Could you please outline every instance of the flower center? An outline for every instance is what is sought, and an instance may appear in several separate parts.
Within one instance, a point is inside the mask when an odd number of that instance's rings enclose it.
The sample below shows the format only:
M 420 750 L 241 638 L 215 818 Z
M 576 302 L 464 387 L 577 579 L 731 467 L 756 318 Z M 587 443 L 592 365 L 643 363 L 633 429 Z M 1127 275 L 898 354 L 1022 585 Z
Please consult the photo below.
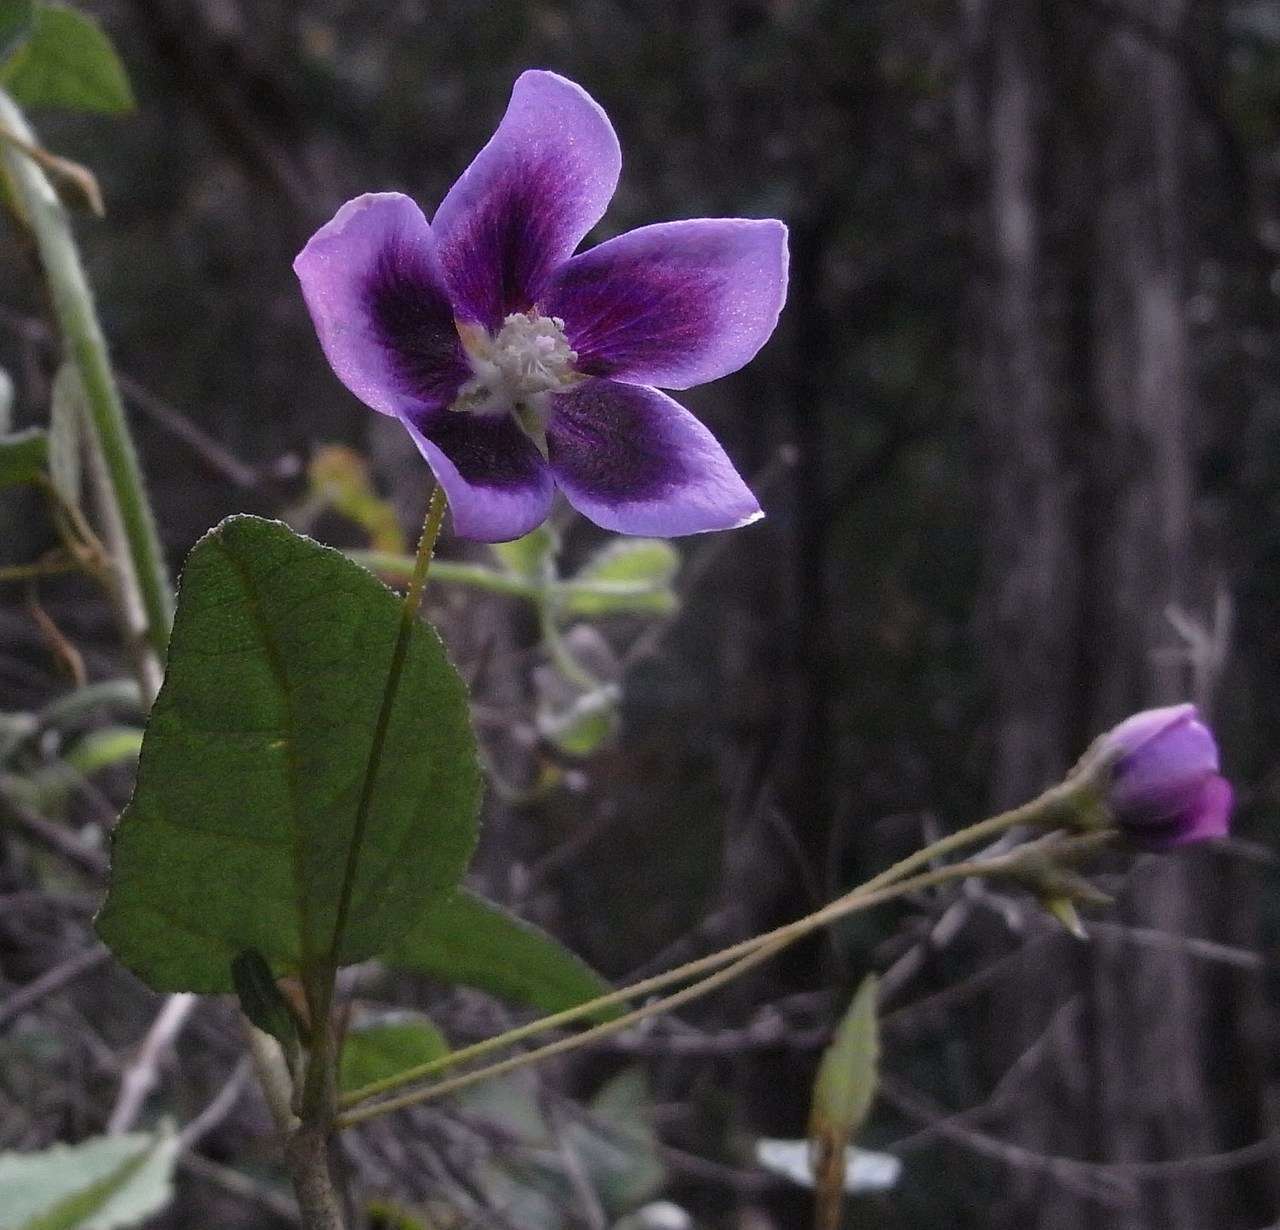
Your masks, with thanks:
M 561 318 L 528 313 L 508 314 L 496 336 L 477 325 L 459 323 L 458 330 L 474 375 L 460 389 L 452 408 L 457 411 L 495 414 L 515 412 L 522 419 L 530 412 L 542 412 L 548 395 L 583 379 L 572 367 L 578 354 L 570 348 Z

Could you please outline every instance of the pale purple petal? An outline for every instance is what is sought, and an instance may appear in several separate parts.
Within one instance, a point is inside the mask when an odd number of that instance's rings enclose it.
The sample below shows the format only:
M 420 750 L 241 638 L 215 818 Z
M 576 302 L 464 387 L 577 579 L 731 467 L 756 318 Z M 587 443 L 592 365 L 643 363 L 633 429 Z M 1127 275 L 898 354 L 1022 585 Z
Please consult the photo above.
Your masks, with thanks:
M 594 379 L 553 397 L 547 432 L 550 463 L 556 479 L 572 505 L 602 528 L 630 534 L 667 537 L 738 527 L 762 517 L 758 503 L 710 432 L 682 406 L 653 388 Z
M 445 197 L 433 221 L 443 267 L 459 317 L 496 329 L 507 314 L 529 309 L 548 275 L 563 262 L 602 216 L 617 184 L 622 159 L 615 133 L 605 113 L 581 87 L 551 72 L 527 71 L 516 81 L 510 103 L 497 131 Z
M 1141 711 L 1129 717 L 1109 731 L 1104 737 L 1107 747 L 1118 754 L 1129 754 L 1168 728 L 1185 719 L 1198 717 L 1197 707 L 1189 702 Z
M 1198 793 L 1205 779 L 1219 770 L 1218 750 L 1211 732 L 1200 720 L 1195 706 L 1187 705 L 1158 710 L 1137 717 L 1147 719 L 1142 725 L 1125 723 L 1112 732 L 1110 739 L 1122 752 L 1115 764 L 1111 792 L 1113 806 L 1120 811 L 1132 809 L 1150 815 L 1167 815 L 1182 810 Z
M 540 312 L 564 319 L 567 338 L 578 355 L 577 368 L 582 373 L 678 390 L 707 382 L 739 369 L 755 355 L 772 334 L 785 299 L 788 259 L 786 226 L 776 220 L 696 219 L 648 226 L 629 232 L 572 258 L 554 273 L 538 302 Z
M 471 372 L 461 347 L 430 227 L 415 202 L 398 193 L 366 194 L 345 204 L 330 222 L 316 232 L 293 263 L 324 352 L 338 378 L 371 408 L 390 415 L 448 405 Z
M 547 465 L 538 449 L 510 415 L 485 415 L 444 410 L 401 419 L 447 495 L 455 533 L 464 538 L 487 542 L 507 541 L 524 535 L 543 522 L 550 511 L 554 485 Z
M 1182 823 L 1169 835 L 1166 845 L 1173 846 L 1187 844 L 1226 836 L 1229 831 L 1234 795 L 1230 783 L 1220 776 L 1213 776 L 1204 783 L 1194 804 L 1182 819 Z

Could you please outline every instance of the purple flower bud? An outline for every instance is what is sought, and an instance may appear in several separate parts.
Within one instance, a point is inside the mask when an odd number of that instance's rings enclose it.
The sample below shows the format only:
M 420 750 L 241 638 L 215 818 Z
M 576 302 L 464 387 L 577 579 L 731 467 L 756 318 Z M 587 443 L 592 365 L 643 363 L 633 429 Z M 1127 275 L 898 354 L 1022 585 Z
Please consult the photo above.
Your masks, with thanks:
M 1099 738 L 1088 758 L 1099 767 L 1103 800 L 1115 824 L 1131 840 L 1145 849 L 1158 851 L 1227 834 L 1233 797 L 1231 786 L 1219 773 L 1219 754 L 1215 739 L 1192 703 L 1144 711 L 1132 716 Z

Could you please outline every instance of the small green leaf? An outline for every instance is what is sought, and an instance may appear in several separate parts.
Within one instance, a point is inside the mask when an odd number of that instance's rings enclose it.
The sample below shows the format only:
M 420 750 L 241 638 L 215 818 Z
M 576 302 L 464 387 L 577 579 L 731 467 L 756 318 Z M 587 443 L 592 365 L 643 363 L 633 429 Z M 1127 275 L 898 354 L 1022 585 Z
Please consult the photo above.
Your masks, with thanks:
M 34 427 L 0 437 L 0 488 L 34 482 L 47 472 L 49 449 L 48 435 L 43 429 Z
M 541 581 L 547 576 L 547 565 L 559 549 L 559 536 L 549 523 L 545 522 L 530 533 L 510 542 L 493 544 L 490 549 L 507 571 L 528 580 Z
M 21 104 L 32 107 L 47 106 L 102 112 L 119 112 L 133 109 L 134 101 L 125 71 L 111 43 L 96 20 L 69 7 L 46 0 L 36 8 L 34 25 L 25 41 L 0 70 L 0 83 Z
M 339 1086 L 342 1092 L 357 1089 L 437 1059 L 448 1053 L 447 1042 L 435 1025 L 424 1017 L 369 1025 L 349 1032 L 344 1043 L 340 1065 Z
M 659 1144 L 654 1125 L 652 1098 L 641 1068 L 627 1068 L 607 1082 L 591 1101 L 591 1122 L 574 1122 L 569 1131 L 571 1145 L 579 1155 L 592 1186 L 609 1210 L 616 1214 L 635 1207 L 656 1194 L 666 1182 L 666 1172 L 659 1153 Z
M 374 551 L 393 555 L 405 553 L 406 546 L 394 506 L 377 494 L 367 462 L 358 452 L 344 445 L 322 445 L 315 450 L 307 471 L 309 487 L 308 511 L 316 514 L 330 507 L 357 525 L 367 534 Z
M 585 963 L 544 932 L 468 890 L 461 890 L 426 916 L 385 955 L 388 965 L 428 975 L 448 983 L 468 985 L 551 1013 L 572 1007 L 608 993 L 611 986 Z M 607 1009 L 594 1019 L 610 1019 L 617 1011 Z
M 279 1042 L 286 1048 L 286 1053 L 298 1043 L 298 1023 L 285 998 L 268 964 L 260 952 L 250 949 L 239 954 L 231 961 L 231 977 L 242 1011 L 253 1025 Z
M 567 616 L 588 617 L 611 614 L 667 614 L 677 609 L 678 601 L 671 587 L 680 565 L 680 554 L 664 539 L 619 539 L 600 550 L 571 578 L 559 586 L 560 612 Z
M 135 761 L 139 754 L 143 740 L 143 730 L 130 726 L 107 726 L 88 732 L 67 751 L 64 760 L 82 776 L 89 776 L 98 771 L 118 764 Z
M 616 733 L 619 723 L 618 707 L 619 689 L 614 685 L 605 685 L 591 692 L 577 695 L 570 704 L 562 708 L 540 705 L 535 719 L 539 733 L 564 754 L 577 758 L 589 757 Z
M 184 571 L 164 682 L 146 729 L 135 793 L 114 834 L 111 885 L 97 928 L 120 959 L 156 990 L 231 991 L 230 961 L 245 949 L 256 949 L 280 973 L 327 960 L 334 937 L 359 803 L 400 619 L 401 602 L 374 577 L 339 553 L 295 534 L 281 523 L 235 515 L 204 537 L 191 552 Z M 355 852 L 350 908 L 334 954 L 339 964 L 376 957 L 413 928 L 441 898 L 452 894 L 473 849 L 481 782 L 464 687 L 434 631 L 419 622 L 413 627 L 360 846 Z
M 137 1133 L 91 1139 L 74 1146 L 60 1145 L 32 1154 L 0 1153 L 0 1230 L 115 1230 L 138 1225 L 166 1205 L 172 1196 L 171 1178 L 176 1152 L 176 1140 L 169 1130 L 154 1135 Z
M 818 1213 L 816 1224 L 820 1230 L 836 1230 L 839 1224 L 842 1197 L 845 1187 L 847 1145 L 866 1119 L 876 1090 L 879 1044 L 876 1011 L 878 987 L 875 975 L 865 977 L 821 1060 L 814 1089 L 808 1133 L 814 1149 L 813 1167 Z
M 30 35 L 35 21 L 35 0 L 0 0 L 0 69 Z

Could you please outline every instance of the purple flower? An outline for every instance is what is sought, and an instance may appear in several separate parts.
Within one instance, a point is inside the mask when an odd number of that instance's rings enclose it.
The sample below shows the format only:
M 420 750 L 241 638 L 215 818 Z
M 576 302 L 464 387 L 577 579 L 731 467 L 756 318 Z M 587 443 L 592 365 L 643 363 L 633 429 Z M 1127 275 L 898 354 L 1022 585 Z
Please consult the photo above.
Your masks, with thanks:
M 758 503 L 706 427 L 656 387 L 685 389 L 733 372 L 750 360 L 772 334 L 786 294 L 787 229 L 776 220 L 699 219 L 642 227 L 577 255 L 572 252 L 602 215 L 620 176 L 620 147 L 606 114 L 578 85 L 547 71 L 522 74 L 498 130 L 445 197 L 430 224 L 411 199 L 396 193 L 368 194 L 349 202 L 313 236 L 294 263 L 324 351 L 340 380 L 367 405 L 402 422 L 448 494 L 457 534 L 486 542 L 517 538 L 546 519 L 557 484 L 574 507 L 604 528 L 635 534 L 670 536 L 742 526 L 762 516 Z
M 1145 711 L 1128 718 L 1098 740 L 1089 758 L 1101 767 L 1105 803 L 1115 823 L 1131 840 L 1147 849 L 1160 850 L 1227 834 L 1233 795 L 1229 783 L 1220 775 L 1217 743 L 1192 703 Z

